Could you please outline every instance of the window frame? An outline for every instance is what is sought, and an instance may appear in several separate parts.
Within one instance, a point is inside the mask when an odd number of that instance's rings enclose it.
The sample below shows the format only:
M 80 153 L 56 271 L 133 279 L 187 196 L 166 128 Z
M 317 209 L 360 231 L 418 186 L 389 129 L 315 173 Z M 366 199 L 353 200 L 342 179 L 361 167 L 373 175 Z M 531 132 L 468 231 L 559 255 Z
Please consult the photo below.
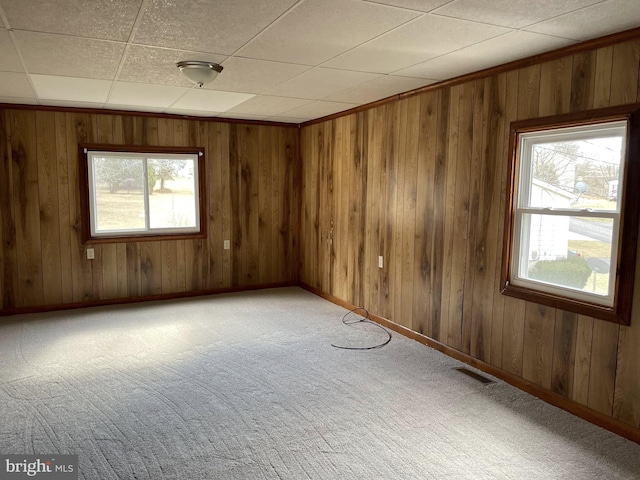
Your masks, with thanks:
M 630 324 L 637 249 L 640 203 L 640 127 L 639 104 L 635 104 L 570 114 L 516 121 L 510 124 L 509 164 L 500 290 L 501 294 L 624 325 Z M 605 305 L 591 301 L 583 296 L 575 297 L 561 294 L 555 289 L 535 288 L 535 282 L 517 285 L 511 282 L 514 248 L 513 242 L 520 237 L 517 210 L 523 207 L 518 207 L 520 172 L 523 163 L 520 148 L 521 135 L 537 132 L 546 132 L 573 127 L 585 127 L 617 121 L 626 121 L 625 154 L 620 166 L 622 178 L 623 190 L 619 198 L 619 229 L 612 234 L 617 246 L 617 255 L 613 258 L 614 245 L 612 245 L 611 278 L 614 283 L 612 305 Z
M 207 232 L 207 223 L 205 170 L 205 149 L 201 147 L 176 147 L 129 145 L 95 144 L 78 144 L 80 192 L 80 212 L 82 243 L 87 244 L 112 243 L 144 241 L 153 241 L 171 239 L 197 239 L 206 238 Z M 144 155 L 172 154 L 195 155 L 197 159 L 197 193 L 198 197 L 196 206 L 200 228 L 191 232 L 179 231 L 174 232 L 153 230 L 141 232 L 129 232 L 121 234 L 93 235 L 91 226 L 92 218 L 91 212 L 92 196 L 90 184 L 89 152 L 102 152 L 118 154 L 131 153 L 137 156 Z

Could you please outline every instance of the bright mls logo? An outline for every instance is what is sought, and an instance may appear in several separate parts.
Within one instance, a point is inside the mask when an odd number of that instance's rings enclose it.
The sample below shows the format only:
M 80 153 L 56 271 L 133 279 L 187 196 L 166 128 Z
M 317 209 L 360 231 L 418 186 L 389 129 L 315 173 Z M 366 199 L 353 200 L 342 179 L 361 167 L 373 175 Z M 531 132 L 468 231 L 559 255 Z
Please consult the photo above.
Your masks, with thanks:
M 55 480 L 78 480 L 78 455 L 0 455 L 0 480 L 38 479 Z

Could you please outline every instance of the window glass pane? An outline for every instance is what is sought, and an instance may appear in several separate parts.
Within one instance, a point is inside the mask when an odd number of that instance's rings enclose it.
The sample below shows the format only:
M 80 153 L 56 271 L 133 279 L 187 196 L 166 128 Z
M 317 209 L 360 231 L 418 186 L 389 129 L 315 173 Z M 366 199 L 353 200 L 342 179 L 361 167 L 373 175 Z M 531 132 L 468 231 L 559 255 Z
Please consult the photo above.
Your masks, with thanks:
M 530 169 L 531 175 L 524 178 L 524 191 L 528 192 L 521 205 L 545 208 L 573 208 L 578 209 L 589 208 L 601 210 L 618 210 L 617 189 L 620 179 L 620 163 L 622 152 L 624 130 L 616 136 L 595 136 L 587 138 L 577 138 L 574 134 L 570 140 L 544 142 L 539 140 L 542 135 L 530 142 Z
M 150 228 L 181 228 L 196 227 L 197 198 L 196 193 L 196 168 L 195 161 L 191 159 L 152 159 L 148 160 Z
M 95 195 L 95 232 L 127 230 L 137 230 L 145 228 L 144 190 L 143 163 L 141 159 L 131 159 L 115 157 L 93 157 L 93 187 Z
M 614 223 L 612 218 L 600 218 L 531 214 L 524 214 L 522 223 L 521 250 L 519 277 L 605 296 L 609 295 L 613 229 Z

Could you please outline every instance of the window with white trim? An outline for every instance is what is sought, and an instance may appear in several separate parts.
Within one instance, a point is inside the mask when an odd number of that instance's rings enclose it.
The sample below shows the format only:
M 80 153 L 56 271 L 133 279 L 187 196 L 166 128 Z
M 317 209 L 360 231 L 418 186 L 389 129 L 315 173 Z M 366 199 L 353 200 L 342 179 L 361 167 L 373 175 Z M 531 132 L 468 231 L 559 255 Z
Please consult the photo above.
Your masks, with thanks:
M 86 217 L 83 221 L 86 240 L 152 237 L 171 235 L 188 236 L 202 234 L 201 181 L 203 154 L 202 150 L 178 151 L 154 148 L 128 151 L 107 146 L 83 147 L 83 174 L 86 184 Z
M 512 124 L 512 139 L 513 159 L 503 275 L 503 293 L 536 302 L 621 323 L 628 323 L 630 314 L 629 282 L 633 283 L 633 270 L 635 266 L 635 241 L 638 223 L 629 212 L 632 204 L 637 204 L 637 194 L 628 191 L 629 175 L 638 176 L 629 159 L 630 115 L 608 115 L 601 119 L 591 117 L 584 121 L 573 119 L 564 123 L 547 122 L 543 119 Z

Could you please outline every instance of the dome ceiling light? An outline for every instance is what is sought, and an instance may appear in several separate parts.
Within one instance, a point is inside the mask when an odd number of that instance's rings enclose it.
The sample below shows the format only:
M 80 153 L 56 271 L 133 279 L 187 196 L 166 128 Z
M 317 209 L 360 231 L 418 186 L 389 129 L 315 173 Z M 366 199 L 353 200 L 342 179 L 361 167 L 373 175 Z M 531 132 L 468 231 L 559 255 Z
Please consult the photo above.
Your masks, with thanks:
M 215 63 L 203 61 L 188 60 L 186 61 L 181 61 L 176 63 L 176 65 L 185 76 L 193 83 L 200 88 L 209 83 L 212 82 L 223 69 L 223 67 Z

